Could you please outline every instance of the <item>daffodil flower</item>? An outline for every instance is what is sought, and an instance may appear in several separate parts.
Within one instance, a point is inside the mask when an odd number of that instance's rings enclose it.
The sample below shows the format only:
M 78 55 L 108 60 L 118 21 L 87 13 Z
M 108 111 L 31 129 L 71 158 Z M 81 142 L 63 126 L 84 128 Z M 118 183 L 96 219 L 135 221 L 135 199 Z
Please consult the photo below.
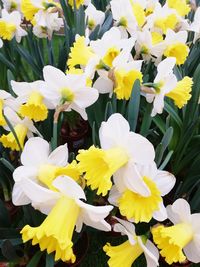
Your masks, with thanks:
M 9 13 L 15 10 L 19 11 L 20 12 L 21 10 L 20 3 L 22 1 L 18 0 L 2 0 L 3 6 L 3 8 L 7 10 Z
M 158 260 L 159 258 L 159 253 L 157 249 L 153 243 L 149 240 L 148 240 L 146 236 L 137 236 L 135 232 L 135 226 L 130 222 L 114 217 L 119 223 L 114 224 L 114 231 L 119 232 L 123 235 L 126 235 L 128 238 L 128 240 L 121 244 L 117 246 L 111 246 L 109 243 L 104 246 L 103 249 L 110 258 L 108 261 L 108 267 L 120 267 L 122 266 L 127 267 L 131 267 L 137 258 L 144 254 L 146 261 L 147 267 L 154 267 L 159 266 Z
M 10 41 L 11 40 L 15 37 L 17 42 L 20 42 L 22 37 L 28 34 L 27 33 L 21 26 L 20 26 L 22 18 L 20 13 L 18 11 L 14 11 L 10 13 L 8 13 L 6 9 L 3 9 L 2 12 L 2 16 L 0 19 L 0 36 L 2 39 Z
M 11 94 L 3 90 L 0 90 L 0 126 L 5 126 L 6 124 L 6 122 L 3 115 L 3 111 L 5 107 L 16 108 L 17 106 L 17 105 L 14 99 L 11 95 Z
M 194 32 L 194 36 L 193 43 L 195 43 L 200 37 L 200 23 L 199 25 L 200 17 L 200 8 L 199 6 L 195 12 L 194 17 L 194 19 L 190 26 L 189 30 Z
M 88 78 L 85 74 L 79 75 L 73 74 L 69 74 L 65 75 L 63 72 L 56 68 L 51 66 L 45 66 L 43 70 L 44 79 L 46 83 L 46 86 L 43 91 L 46 98 L 50 99 L 56 106 L 60 106 L 64 104 L 67 106 L 63 111 L 69 111 L 74 110 L 79 113 L 86 121 L 87 115 L 85 109 L 94 103 L 98 98 L 98 92 L 96 89 L 87 86 L 87 78 Z
M 17 113 L 8 107 L 7 106 L 4 110 L 4 114 L 11 124 L 14 130 L 19 142 L 19 145 L 14 135 L 8 125 L 3 126 L 6 130 L 10 132 L 11 133 L 5 134 L 4 134 L 0 137 L 0 141 L 4 147 L 9 148 L 12 150 L 14 150 L 18 151 L 24 147 L 25 138 L 27 137 L 29 138 L 33 136 L 33 133 L 40 135 L 40 134 L 36 128 L 31 120 L 27 118 L 21 119 L 17 114 Z
M 43 89 L 45 85 L 45 81 L 37 81 L 28 83 L 26 82 L 21 82 L 11 81 L 11 85 L 14 92 L 18 97 L 16 99 L 20 106 L 19 109 L 19 114 L 24 117 L 28 117 L 28 118 L 37 122 L 38 121 L 42 121 L 46 119 L 48 115 L 48 109 L 55 109 L 55 106 L 44 96 Z
M 16 168 L 13 174 L 13 178 L 15 182 L 12 195 L 12 200 L 15 205 L 24 205 L 30 203 L 30 200 L 25 194 L 22 187 L 24 180 L 29 179 L 41 184 L 45 187 L 49 188 L 53 190 L 55 189 L 52 184 L 56 177 L 61 175 L 65 175 L 69 176 L 75 180 L 78 181 L 80 174 L 78 170 L 77 165 L 75 161 L 68 165 L 68 149 L 66 144 L 58 147 L 52 152 L 49 143 L 45 140 L 39 137 L 33 137 L 28 140 L 25 145 L 23 151 L 21 155 L 21 161 L 22 165 Z
M 47 253 L 55 252 L 55 260 L 69 261 L 73 263 L 76 261 L 76 257 L 73 252 L 73 245 L 72 238 L 75 226 L 77 233 L 81 231 L 83 224 L 85 224 L 96 229 L 104 231 L 110 231 L 111 229 L 110 225 L 104 220 L 112 209 L 112 206 L 100 206 L 96 207 L 85 203 L 86 197 L 83 190 L 75 181 L 68 177 L 64 176 L 59 176 L 53 183 L 56 192 L 50 190 L 42 187 L 30 179 L 26 179 L 22 185 L 25 192 L 36 208 L 42 210 L 42 212 L 48 215 L 41 225 L 37 227 L 33 227 L 26 225 L 21 231 L 23 242 L 26 242 L 31 239 L 33 245 L 39 244 L 41 250 L 47 250 Z
M 96 9 L 94 5 L 91 2 L 85 10 L 86 21 L 88 18 L 88 26 L 90 30 L 92 30 L 98 25 L 102 25 L 102 24 L 104 21 L 105 17 L 105 13 L 101 11 Z
M 169 220 L 174 224 L 171 226 L 158 225 L 152 228 L 153 239 L 156 244 L 160 250 L 161 256 L 165 258 L 165 261 L 169 264 L 175 263 L 179 262 L 180 263 L 186 260 L 186 257 L 190 261 L 194 263 L 200 262 L 200 227 L 199 229 L 200 221 L 200 213 L 191 214 L 190 207 L 187 201 L 183 199 L 178 199 L 171 205 L 167 206 L 167 212 Z
M 85 173 L 85 178 L 88 184 L 91 188 L 93 190 L 97 189 L 97 194 L 106 195 L 112 186 L 111 177 L 117 175 L 117 171 L 121 170 L 122 178 L 125 172 L 129 175 L 129 169 L 136 168 L 136 164 L 142 164 L 140 165 L 151 164 L 154 160 L 155 154 L 153 146 L 147 139 L 140 135 L 130 131 L 129 123 L 123 118 L 121 114 L 116 113 L 116 114 L 111 115 L 107 122 L 102 122 L 99 133 L 101 148 L 99 148 L 92 146 L 87 150 L 80 150 L 77 159 L 79 161 L 79 167 L 81 172 Z M 139 186 L 144 193 L 149 194 L 148 188 L 141 179 L 134 179 L 135 187 Z
M 162 197 L 169 193 L 174 186 L 176 180 L 174 176 L 170 173 L 166 171 L 162 171 L 158 170 L 155 163 L 145 166 L 138 166 L 138 164 L 136 169 L 130 166 L 128 172 L 122 173 L 120 171 L 115 175 L 114 182 L 115 184 L 111 190 L 109 196 L 109 202 L 113 205 L 117 206 L 122 216 L 125 216 L 127 219 L 132 220 L 136 223 L 141 222 L 149 222 L 152 218 L 152 217 L 158 221 L 163 221 L 167 219 L 167 214 L 166 209 L 164 206 Z M 144 184 L 141 188 L 142 182 L 146 185 L 148 192 L 144 191 Z M 134 182 L 141 180 L 140 184 Z

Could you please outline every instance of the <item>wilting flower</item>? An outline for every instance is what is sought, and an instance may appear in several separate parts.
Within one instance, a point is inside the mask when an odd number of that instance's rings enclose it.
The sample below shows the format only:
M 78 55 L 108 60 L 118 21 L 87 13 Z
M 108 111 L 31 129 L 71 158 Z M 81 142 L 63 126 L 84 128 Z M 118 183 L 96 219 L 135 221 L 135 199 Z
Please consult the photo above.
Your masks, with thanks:
M 97 194 L 106 195 L 111 188 L 112 184 L 111 178 L 114 174 L 114 180 L 117 171 L 121 170 L 121 178 L 125 172 L 129 175 L 129 168 L 137 168 L 135 164 L 150 164 L 153 162 L 155 154 L 154 149 L 152 145 L 147 139 L 140 135 L 132 132 L 130 132 L 130 128 L 128 122 L 123 118 L 121 114 L 116 113 L 116 114 L 111 115 L 107 122 L 102 122 L 99 132 L 101 147 L 102 148 L 98 148 L 92 145 L 88 150 L 80 150 L 77 159 L 79 161 L 79 167 L 82 172 L 85 173 L 85 178 L 87 182 L 87 185 L 91 186 L 92 190 L 97 189 Z M 142 180 L 134 181 L 134 182 L 139 184 L 139 186 L 146 189 L 146 187 Z
M 149 222 L 153 218 L 159 221 L 164 221 L 167 217 L 166 209 L 164 206 L 162 197 L 169 193 L 174 186 L 176 180 L 174 176 L 168 172 L 158 170 L 155 163 L 147 166 L 137 166 L 137 170 L 136 170 L 130 166 L 128 172 L 123 175 L 119 172 L 115 177 L 114 182 L 115 184 L 111 190 L 109 196 L 109 202 L 114 205 L 119 207 L 120 213 L 128 219 L 132 219 L 135 223 L 142 222 Z M 143 182 L 146 187 L 146 191 L 144 185 L 142 188 L 141 186 Z M 123 176 L 126 177 L 123 182 Z M 140 180 L 140 183 L 136 182 Z
M 17 113 L 8 107 L 7 106 L 4 110 L 4 114 L 9 121 L 12 126 L 17 137 L 17 140 L 14 134 L 9 127 L 10 126 L 5 125 L 4 128 L 11 133 L 6 134 L 4 134 L 0 137 L 0 141 L 4 147 L 9 148 L 12 150 L 14 150 L 18 151 L 24 147 L 25 138 L 27 137 L 29 138 L 33 136 L 33 133 L 40 135 L 40 134 L 33 124 L 33 122 L 27 118 L 21 119 L 17 114 Z
M 135 232 L 135 228 L 133 224 L 127 221 L 122 220 L 115 217 L 115 219 L 119 221 L 119 223 L 115 224 L 114 227 L 114 231 L 123 233 L 121 234 L 128 236 L 128 240 L 121 244 L 117 246 L 111 246 L 109 243 L 104 246 L 103 249 L 110 258 L 108 261 L 108 266 L 111 267 L 120 267 L 122 266 L 127 267 L 131 267 L 135 260 L 139 257 L 144 253 L 144 254 L 146 261 L 147 267 L 154 267 L 159 266 L 158 260 L 159 258 L 159 253 L 157 249 L 154 245 L 150 240 L 148 240 L 146 236 L 137 236 Z
M 112 206 L 106 206 L 96 207 L 85 203 L 80 199 L 86 200 L 85 194 L 82 188 L 73 180 L 65 176 L 59 176 L 53 183 L 55 191 L 48 190 L 42 187 L 33 181 L 28 179 L 24 180 L 23 187 L 27 195 L 35 204 L 34 206 L 43 212 L 48 215 L 41 225 L 37 227 L 33 227 L 26 225 L 21 231 L 23 242 L 26 242 L 31 239 L 33 245 L 39 244 L 41 250 L 47 250 L 47 253 L 55 252 L 55 260 L 70 261 L 74 264 L 76 257 L 73 252 L 73 245 L 72 238 L 75 226 L 77 233 L 81 231 L 83 224 L 85 224 L 94 228 L 105 231 L 110 231 L 111 229 L 110 225 L 104 220 L 112 209 Z
M 87 19 L 88 21 L 88 26 L 90 30 L 92 30 L 98 25 L 102 25 L 103 22 L 105 18 L 105 13 L 101 11 L 96 9 L 94 5 L 91 2 L 85 10 L 86 21 Z
M 51 152 L 50 144 L 45 140 L 39 137 L 33 137 L 28 140 L 25 145 L 23 151 L 21 155 L 21 161 L 22 165 L 15 169 L 13 174 L 13 178 L 15 182 L 12 195 L 13 203 L 16 205 L 24 205 L 30 203 L 30 199 L 26 196 L 23 190 L 22 186 L 24 179 L 30 179 L 47 187 L 53 190 L 54 188 L 52 183 L 57 177 L 61 175 L 65 175 L 69 176 L 75 180 L 78 181 L 80 174 L 78 170 L 76 162 L 74 161 L 70 164 L 68 164 L 68 150 L 67 145 L 60 146 Z
M 18 11 L 14 11 L 9 14 L 7 11 L 8 10 L 3 9 L 2 12 L 2 16 L 0 19 L 0 37 L 5 40 L 11 40 L 15 37 L 17 42 L 20 42 L 22 37 L 26 35 L 27 35 L 26 31 L 22 29 L 21 25 L 20 27 L 21 21 L 21 15 Z
M 164 257 L 167 263 L 171 265 L 173 263 L 180 262 L 180 263 L 186 260 L 186 256 L 189 261 L 196 263 L 200 262 L 200 227 L 199 229 L 200 221 L 200 213 L 191 214 L 190 207 L 186 200 L 182 199 L 177 199 L 173 204 L 167 207 L 168 219 L 175 225 L 171 226 L 158 225 L 152 228 L 153 239 L 156 244 L 160 250 L 160 254 Z
M 44 88 L 44 93 L 45 97 L 51 100 L 55 105 L 55 106 L 59 106 L 63 105 L 63 111 L 69 111 L 74 110 L 79 113 L 85 119 L 87 119 L 87 115 L 85 109 L 94 103 L 98 98 L 98 91 L 95 89 L 87 86 L 87 79 L 88 77 L 84 74 L 80 75 L 73 74 L 69 74 L 65 75 L 62 71 L 52 66 L 44 66 L 43 73 L 46 84 L 46 88 Z

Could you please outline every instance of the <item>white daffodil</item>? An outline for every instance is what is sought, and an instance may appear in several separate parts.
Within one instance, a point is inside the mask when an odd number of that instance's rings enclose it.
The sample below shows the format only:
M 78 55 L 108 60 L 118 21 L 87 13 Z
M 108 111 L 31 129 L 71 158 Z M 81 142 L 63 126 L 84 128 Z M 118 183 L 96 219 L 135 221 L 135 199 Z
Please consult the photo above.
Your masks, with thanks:
M 0 126 L 5 126 L 6 124 L 6 122 L 3 115 L 3 111 L 7 106 L 13 109 L 16 109 L 16 103 L 14 99 L 11 95 L 11 94 L 3 90 L 0 90 Z
M 35 14 L 34 19 L 34 23 L 33 32 L 37 37 L 41 38 L 45 38 L 47 37 L 51 39 L 54 31 L 59 31 L 60 29 L 63 24 L 63 19 L 61 18 L 59 18 L 59 14 L 58 12 L 50 13 L 46 11 L 40 10 Z
M 16 100 L 19 104 L 19 114 L 32 120 L 36 121 L 42 121 L 46 119 L 48 115 L 48 109 L 53 109 L 56 107 L 44 96 L 43 91 L 43 89 L 45 85 L 45 81 L 37 81 L 28 83 L 26 82 L 21 82 L 11 81 L 11 83 L 12 89 L 17 96 L 18 96 Z
M 153 239 L 156 244 L 160 250 L 161 255 L 170 266 L 173 263 L 180 263 L 186 260 L 186 257 L 190 261 L 194 263 L 200 263 L 200 213 L 191 214 L 190 206 L 186 200 L 182 199 L 177 199 L 173 204 L 168 206 L 167 209 L 168 218 L 173 224 L 172 226 L 168 226 L 158 225 L 152 228 Z
M 154 80 L 154 82 L 149 84 L 155 92 L 156 93 L 146 94 L 146 98 L 149 103 L 153 102 L 153 107 L 152 114 L 150 115 L 154 116 L 158 113 L 161 114 L 163 110 L 164 106 L 164 98 L 165 96 L 170 98 L 174 101 L 175 105 L 179 108 L 181 108 L 190 100 L 193 82 L 192 78 L 185 76 L 182 80 L 178 81 L 176 77 L 173 73 L 173 68 L 175 64 L 176 60 L 176 58 L 169 57 L 164 60 L 160 62 L 157 68 L 157 74 Z
M 51 189 L 55 189 L 52 184 L 55 178 L 61 174 L 69 176 L 75 180 L 79 180 L 80 174 L 78 170 L 76 162 L 74 161 L 70 164 L 68 164 L 68 150 L 67 145 L 60 146 L 51 152 L 50 144 L 45 140 L 39 137 L 33 137 L 28 140 L 25 145 L 23 151 L 21 155 L 21 161 L 22 165 L 15 169 L 13 174 L 13 178 L 15 182 L 12 195 L 12 200 L 15 205 L 23 205 L 28 204 L 32 201 L 28 197 L 23 190 L 22 185 L 25 179 L 30 179 Z
M 181 29 L 185 29 L 189 27 L 189 25 L 187 21 L 180 16 L 179 15 L 174 8 L 173 10 L 166 5 L 162 6 L 158 3 L 155 8 L 152 14 L 151 14 L 147 17 L 147 21 L 143 29 L 145 30 L 149 30 L 153 32 L 157 31 L 158 32 L 162 34 L 166 34 L 167 30 L 170 29 L 176 31 L 174 30 Z
M 146 19 L 144 9 L 144 5 L 143 7 L 145 1 L 140 1 L 124 0 L 113 0 L 109 3 L 111 4 L 111 9 L 114 21 L 115 20 L 117 24 L 117 25 L 122 26 L 132 35 L 133 34 L 140 28 L 144 25 Z
M 153 102 L 153 107 L 152 114 L 150 115 L 154 116 L 158 113 L 159 114 L 161 114 L 163 110 L 164 106 L 164 96 L 177 86 L 177 79 L 175 75 L 173 73 L 173 69 L 175 65 L 177 59 L 170 57 L 168 58 L 167 58 L 161 62 L 159 64 L 157 68 L 157 74 L 155 78 L 153 83 L 153 87 L 155 90 L 155 94 L 146 94 L 146 98 L 149 103 Z
M 41 250 L 47 250 L 47 253 L 55 252 L 55 260 L 69 261 L 73 263 L 76 261 L 76 257 L 73 252 L 73 245 L 72 238 L 75 226 L 77 233 L 81 231 L 83 224 L 85 224 L 96 229 L 106 231 L 110 231 L 111 227 L 105 220 L 109 213 L 113 208 L 112 206 L 98 206 L 98 207 L 90 205 L 84 202 L 86 198 L 84 191 L 74 180 L 66 176 L 59 176 L 53 183 L 55 191 L 44 188 L 33 181 L 29 179 L 24 180 L 22 187 L 29 198 L 32 202 L 32 205 L 43 212 L 48 215 L 41 225 L 37 227 L 33 227 L 26 225 L 21 231 L 23 242 L 26 242 L 31 239 L 33 245 L 39 244 Z
M 200 8 L 199 6 L 195 12 L 194 17 L 194 19 L 190 26 L 189 30 L 194 32 L 194 34 L 195 32 L 193 41 L 195 44 L 196 40 L 198 40 L 200 37 L 200 22 L 199 24 L 200 18 Z
M 130 164 L 129 169 L 125 170 L 119 170 L 114 177 L 114 188 L 110 192 L 109 198 L 109 202 L 114 205 L 119 207 L 121 215 L 126 217 L 127 219 L 132 220 L 136 223 L 141 222 L 149 222 L 153 218 L 159 221 L 163 221 L 167 218 L 167 214 L 166 210 L 164 206 L 162 197 L 169 193 L 174 186 L 176 180 L 174 176 L 168 172 L 158 170 L 155 163 L 147 166 L 141 166 L 137 165 L 137 169 Z M 149 191 L 149 195 L 144 189 L 144 186 L 141 187 L 143 181 L 145 184 Z M 135 183 L 135 181 L 142 181 L 139 183 Z
M 137 52 L 138 56 L 141 52 L 143 58 L 146 60 L 151 60 L 149 59 L 155 60 L 154 57 L 159 58 L 161 58 L 163 54 L 164 45 L 162 41 L 163 41 L 163 37 L 160 33 L 156 32 L 150 32 L 149 30 L 145 30 L 143 31 L 139 31 L 137 32 L 137 36 L 135 48 Z
M 11 131 L 11 130 L 8 125 L 3 126 L 7 131 L 11 132 L 7 134 L 3 134 L 0 138 L 0 141 L 3 145 L 4 147 L 9 148 L 12 150 L 20 151 L 20 146 L 23 150 L 25 138 L 28 137 L 29 138 L 33 136 L 33 133 L 36 133 L 37 135 L 41 135 L 40 134 L 33 124 L 33 123 L 30 119 L 26 118 L 22 119 L 17 115 L 17 113 L 7 106 L 4 110 L 4 114 L 12 126 L 18 139 L 19 143 L 19 145 L 14 135 Z
M 97 10 L 95 6 L 94 6 L 91 2 L 85 10 L 86 21 L 87 21 L 89 29 L 92 30 L 98 25 L 102 25 L 102 24 L 104 21 L 105 17 L 105 13 L 99 10 Z
M 83 74 L 82 75 L 70 74 L 65 75 L 63 72 L 56 68 L 51 66 L 44 66 L 43 73 L 44 79 L 46 83 L 46 87 L 43 92 L 46 98 L 50 99 L 57 106 L 63 105 L 63 111 L 69 111 L 74 110 L 79 113 L 85 119 L 87 119 L 87 115 L 85 109 L 94 103 L 98 98 L 98 91 L 95 89 L 87 86 L 87 76 Z
M 141 81 L 142 83 L 142 76 L 141 69 L 143 60 L 133 60 L 131 54 L 132 45 L 125 49 L 113 60 L 112 65 L 112 69 L 108 71 L 102 70 L 98 70 L 99 78 L 94 82 L 94 87 L 97 88 L 100 93 L 110 93 L 110 97 L 114 92 L 116 95 L 117 99 L 122 99 L 129 100 L 132 92 L 132 90 L 134 83 L 137 79 Z
M 3 4 L 3 8 L 7 10 L 9 13 L 15 10 L 16 10 L 20 12 L 21 10 L 20 3 L 21 5 L 20 1 L 21 2 L 20 0 L 2 0 Z
M 8 11 L 4 9 L 2 11 L 2 16 L 0 19 L 0 37 L 5 40 L 9 40 L 9 41 L 15 37 L 17 42 L 20 42 L 22 37 L 28 34 L 27 33 L 21 26 L 20 28 L 20 26 L 22 18 L 20 13 L 18 11 L 14 11 L 10 13 L 6 12 Z
M 108 267 L 120 267 L 122 266 L 127 267 L 131 267 L 135 260 L 144 253 L 145 258 L 147 267 L 154 267 L 159 266 L 158 260 L 159 258 L 159 254 L 158 250 L 152 242 L 148 240 L 146 236 L 137 236 L 135 232 L 135 226 L 131 223 L 127 221 L 114 217 L 119 223 L 114 224 L 114 231 L 119 232 L 123 235 L 127 236 L 128 240 L 121 244 L 117 246 L 112 246 L 108 243 L 102 248 L 110 258 L 108 261 Z
M 189 48 L 186 44 L 187 38 L 188 38 L 188 34 L 187 31 L 181 31 L 177 32 L 177 33 L 170 29 L 168 29 L 166 33 L 166 37 L 163 43 L 165 48 L 164 47 L 163 55 L 166 57 L 175 57 L 176 59 L 176 64 L 179 65 L 183 64 L 185 61 L 189 53 Z
M 147 165 L 152 163 L 154 160 L 155 154 L 153 146 L 147 139 L 140 135 L 130 131 L 129 123 L 123 118 L 121 114 L 116 113 L 109 118 L 107 122 L 102 122 L 99 133 L 101 148 L 99 148 L 92 146 L 87 150 L 80 150 L 77 159 L 79 161 L 79 167 L 82 172 L 85 173 L 85 178 L 87 182 L 87 185 L 91 186 L 92 190 L 97 189 L 97 194 L 106 195 L 112 186 L 111 178 L 113 174 L 115 178 L 116 171 L 121 170 L 121 179 L 123 180 L 125 174 L 129 175 L 129 169 L 132 173 L 132 170 L 137 168 L 136 164 Z M 142 179 L 135 179 L 134 182 L 136 187 L 140 187 L 144 194 L 149 194 L 149 190 Z
M 59 3 L 57 1 L 51 0 L 21 0 L 21 10 L 23 14 L 26 19 L 26 20 L 34 22 L 34 17 L 37 13 L 39 10 L 50 11 L 51 11 L 59 7 Z
M 130 46 L 133 47 L 135 42 L 135 38 L 131 38 L 127 39 L 128 38 L 123 38 L 122 34 L 118 28 L 113 26 L 110 30 L 105 33 L 104 34 L 102 38 L 95 41 L 90 41 L 90 46 L 93 52 L 97 57 L 97 65 L 98 63 L 97 69 L 105 68 L 104 67 L 104 65 L 109 68 L 110 67 L 111 69 L 114 60 L 120 53 L 123 49 L 129 49 Z

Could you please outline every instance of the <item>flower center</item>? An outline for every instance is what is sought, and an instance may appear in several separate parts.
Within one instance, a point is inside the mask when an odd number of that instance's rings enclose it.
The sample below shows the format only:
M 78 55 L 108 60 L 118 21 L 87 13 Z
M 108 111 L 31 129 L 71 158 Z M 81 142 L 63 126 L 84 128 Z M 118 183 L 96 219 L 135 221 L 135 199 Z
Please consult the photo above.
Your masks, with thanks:
M 111 188 L 112 186 L 111 178 L 114 173 L 124 165 L 128 162 L 129 158 L 126 152 L 122 148 L 118 147 L 106 150 L 105 150 L 92 146 L 87 150 L 80 150 L 76 160 L 80 161 L 78 165 L 80 169 L 84 174 L 85 171 L 85 178 L 87 181 L 87 185 L 91 186 L 92 190 L 98 189 L 97 194 L 101 194 L 105 196 Z
M 178 22 L 177 16 L 174 14 L 172 14 L 164 18 L 159 18 L 154 22 L 154 26 L 159 28 L 164 32 L 162 33 L 166 34 L 168 28 L 172 29 L 173 30 L 175 29 Z
M 185 61 L 189 53 L 189 49 L 187 45 L 183 43 L 177 42 L 177 43 L 167 46 L 166 50 L 164 52 L 164 56 L 167 57 L 175 57 L 176 59 L 176 64 L 179 65 L 183 64 Z
M 106 65 L 110 67 L 112 67 L 113 60 L 119 55 L 120 51 L 119 49 L 115 47 L 110 47 L 112 48 L 109 48 L 102 60 L 104 63 Z
M 119 69 L 114 71 L 116 87 L 115 86 L 114 92 L 116 93 L 117 99 L 122 99 L 129 100 L 130 98 L 134 83 L 138 78 L 142 83 L 142 74 L 141 72 L 137 70 L 133 70 L 129 71 L 128 72 L 123 69 Z
M 171 265 L 173 263 L 178 262 L 182 262 L 187 259 L 186 258 L 182 251 L 182 250 L 193 238 L 193 232 L 192 228 L 189 224 L 185 223 L 181 223 L 170 227 L 164 227 L 163 225 L 153 228 L 152 229 L 153 239 L 156 244 L 161 251 L 161 255 L 165 258 L 166 262 Z
M 5 40 L 11 40 L 13 37 L 16 30 L 16 28 L 15 24 L 11 23 L 9 23 L 5 21 L 1 20 L 3 21 L 0 21 L 0 37 Z
M 63 103 L 68 102 L 70 103 L 73 102 L 75 96 L 72 90 L 66 87 L 67 88 L 62 88 L 61 91 L 62 101 Z
M 152 219 L 153 213 L 159 209 L 159 205 L 162 200 L 160 191 L 159 190 L 156 185 L 152 180 L 147 177 L 143 177 L 143 179 L 150 191 L 151 195 L 147 197 L 142 196 L 137 193 L 133 192 L 129 190 L 126 190 L 118 200 L 120 213 L 124 216 L 125 216 L 129 219 L 134 219 L 135 223 L 142 222 L 148 222 Z
M 46 106 L 43 102 L 43 96 L 39 93 L 35 91 L 33 91 L 29 97 L 28 100 L 28 102 L 20 107 L 19 112 L 21 115 L 25 117 L 26 116 L 32 120 L 32 119 L 37 122 L 38 121 L 42 121 L 46 119 L 48 114 L 48 111 Z
M 65 262 L 70 260 L 73 264 L 76 259 L 72 249 L 73 245 L 72 238 L 74 229 L 80 213 L 80 208 L 73 199 L 69 198 L 65 196 L 59 199 L 49 214 L 43 222 L 39 227 L 31 227 L 27 224 L 21 231 L 23 242 L 27 242 L 27 241 L 32 239 L 32 244 L 34 245 L 39 244 L 41 251 L 46 249 L 48 254 L 55 252 L 55 261 L 60 259 Z

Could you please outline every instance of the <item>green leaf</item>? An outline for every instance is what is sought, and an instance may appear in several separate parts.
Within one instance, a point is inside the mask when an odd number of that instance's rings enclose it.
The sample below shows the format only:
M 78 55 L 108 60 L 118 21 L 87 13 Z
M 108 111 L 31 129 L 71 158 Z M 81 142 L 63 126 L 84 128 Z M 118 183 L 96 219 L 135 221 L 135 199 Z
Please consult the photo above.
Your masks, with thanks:
M 112 103 L 109 101 L 106 106 L 105 113 L 105 121 L 109 120 L 108 119 L 113 113 Z
M 155 161 L 157 164 L 159 166 L 162 160 L 164 153 L 168 146 L 172 138 L 173 134 L 173 128 L 171 127 L 169 128 L 168 128 L 162 139 L 161 143 L 157 146 L 156 151 Z
M 40 251 L 38 251 L 32 258 L 29 263 L 28 263 L 26 267 L 37 267 L 39 262 L 41 258 L 43 253 Z
M 152 121 L 151 113 L 152 109 L 152 105 L 148 103 L 147 103 L 144 115 L 142 121 L 141 127 L 140 130 L 140 134 L 146 137 L 148 134 L 149 129 Z
M 131 131 L 135 131 L 136 129 L 139 112 L 140 102 L 140 81 L 138 80 L 136 80 L 133 86 L 131 95 L 128 106 L 128 120 L 130 127 Z
M 1 246 L 1 250 L 4 257 L 6 257 L 9 261 L 13 261 L 19 259 L 19 256 L 18 256 L 14 247 L 10 241 L 11 240 L 4 240 L 4 241 Z
M 15 66 L 8 60 L 6 58 L 1 52 L 0 54 L 0 62 L 1 62 L 7 66 L 11 71 L 15 71 Z
M 9 91 L 11 95 L 15 96 L 14 92 L 13 92 L 11 84 L 11 80 L 15 80 L 15 78 L 12 72 L 8 69 L 7 72 L 7 79 Z
M 182 124 L 183 125 L 181 120 L 179 116 L 176 112 L 175 109 L 166 102 L 165 101 L 165 105 L 164 108 L 166 112 L 170 115 L 171 115 L 171 116 L 176 122 L 179 127 L 182 128 Z
M 0 200 L 0 227 L 8 227 L 6 226 L 10 225 L 10 219 L 8 211 L 4 204 L 2 200 Z
M 46 263 L 45 267 L 53 267 L 54 265 L 54 258 L 53 254 L 46 254 Z
M 162 163 L 159 167 L 160 170 L 163 170 L 169 162 L 174 152 L 175 151 L 169 151 L 169 152 L 166 157 Z

